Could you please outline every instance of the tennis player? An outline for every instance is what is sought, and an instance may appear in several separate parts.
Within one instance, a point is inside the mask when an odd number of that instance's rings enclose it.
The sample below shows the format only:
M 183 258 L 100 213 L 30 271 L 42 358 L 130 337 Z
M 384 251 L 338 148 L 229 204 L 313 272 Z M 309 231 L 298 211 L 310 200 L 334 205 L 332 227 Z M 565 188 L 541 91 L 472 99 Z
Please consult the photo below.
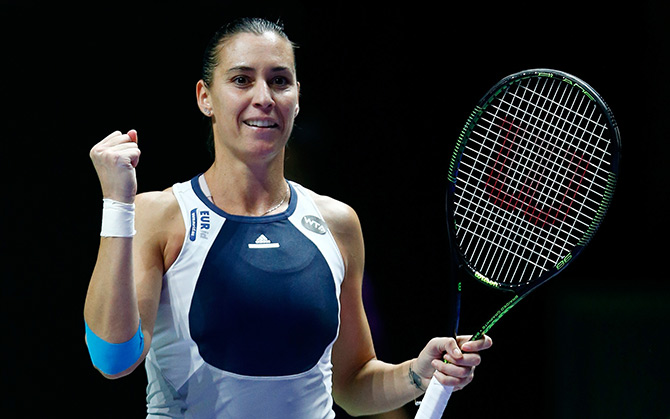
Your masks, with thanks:
M 204 173 L 164 191 L 138 194 L 135 170 L 140 156 L 137 131 L 114 132 L 95 145 L 90 152 L 103 192 L 103 217 L 99 253 L 87 293 L 84 313 L 87 346 L 94 366 L 108 379 L 128 375 L 144 361 L 148 380 L 147 401 L 148 417 L 321 418 L 334 418 L 333 401 L 355 416 L 393 410 L 422 395 L 433 374 L 441 383 L 463 389 L 473 378 L 474 367 L 481 362 L 478 352 L 492 346 L 489 338 L 467 343 L 468 337 L 431 339 L 416 358 L 397 365 L 377 360 L 361 297 L 364 256 L 363 240 L 358 217 L 349 206 L 311 191 L 284 178 L 284 150 L 299 110 L 299 85 L 296 76 L 293 46 L 280 26 L 261 19 L 243 19 L 227 25 L 215 34 L 206 52 L 202 78 L 196 85 L 198 107 L 211 121 L 215 162 Z

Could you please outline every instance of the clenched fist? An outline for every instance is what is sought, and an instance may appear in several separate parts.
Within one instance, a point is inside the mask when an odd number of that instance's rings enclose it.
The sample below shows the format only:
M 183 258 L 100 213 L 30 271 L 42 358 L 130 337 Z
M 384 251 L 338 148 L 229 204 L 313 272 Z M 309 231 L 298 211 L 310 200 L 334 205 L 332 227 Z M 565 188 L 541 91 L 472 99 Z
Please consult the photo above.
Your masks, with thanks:
M 137 190 L 136 167 L 139 161 L 140 153 L 137 134 L 136 130 L 131 130 L 126 134 L 116 131 L 109 135 L 93 147 L 90 152 L 90 157 L 93 163 L 101 184 L 103 197 L 126 203 L 133 203 Z

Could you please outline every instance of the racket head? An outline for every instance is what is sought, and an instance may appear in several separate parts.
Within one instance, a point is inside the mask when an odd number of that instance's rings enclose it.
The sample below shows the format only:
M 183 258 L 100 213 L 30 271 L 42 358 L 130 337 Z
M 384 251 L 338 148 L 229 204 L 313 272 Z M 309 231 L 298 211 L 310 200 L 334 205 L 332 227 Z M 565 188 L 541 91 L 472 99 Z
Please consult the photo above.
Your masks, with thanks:
M 466 271 L 480 282 L 497 289 L 519 293 L 527 292 L 545 282 L 574 261 L 595 234 L 610 205 L 619 172 L 620 150 L 620 134 L 612 112 L 600 95 L 584 81 L 565 72 L 549 69 L 531 69 L 507 76 L 490 89 L 471 113 L 458 139 L 448 168 L 447 219 L 451 246 Z

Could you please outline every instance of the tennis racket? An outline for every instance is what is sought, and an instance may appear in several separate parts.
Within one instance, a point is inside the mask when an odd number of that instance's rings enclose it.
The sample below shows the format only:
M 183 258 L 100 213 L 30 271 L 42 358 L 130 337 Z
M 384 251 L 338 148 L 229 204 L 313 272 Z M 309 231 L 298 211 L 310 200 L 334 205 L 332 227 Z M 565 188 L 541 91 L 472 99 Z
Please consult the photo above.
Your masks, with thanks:
M 513 74 L 501 80 L 482 98 L 469 117 L 458 139 L 448 168 L 447 221 L 454 264 L 477 280 L 497 290 L 510 292 L 515 295 L 494 314 L 471 339 L 480 339 L 511 309 L 532 291 L 559 273 L 579 256 L 600 225 L 610 204 L 619 172 L 620 135 L 611 111 L 596 91 L 582 80 L 564 72 L 547 69 L 534 69 Z M 415 418 L 440 418 L 453 389 L 442 385 L 433 377 Z M 460 311 L 460 284 L 455 271 L 451 279 L 453 317 L 450 321 L 450 331 L 456 336 Z

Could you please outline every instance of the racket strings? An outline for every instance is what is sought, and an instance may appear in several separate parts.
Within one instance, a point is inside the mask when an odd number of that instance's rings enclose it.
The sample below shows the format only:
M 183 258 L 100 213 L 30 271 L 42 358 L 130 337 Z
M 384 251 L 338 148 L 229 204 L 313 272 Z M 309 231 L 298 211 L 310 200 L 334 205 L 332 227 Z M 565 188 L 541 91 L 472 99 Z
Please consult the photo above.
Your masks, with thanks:
M 510 257 L 527 261 L 524 271 L 529 263 L 534 265 L 533 270 L 543 267 L 533 261 L 541 259 L 542 253 L 538 254 L 535 248 L 525 245 L 532 242 L 525 240 L 525 230 L 520 237 L 518 229 L 510 229 L 508 225 L 515 226 L 503 218 L 499 214 L 506 215 L 506 212 L 496 211 L 493 225 L 495 229 L 486 230 L 486 225 L 490 224 L 490 219 L 482 228 L 486 235 L 480 235 L 480 240 L 475 243 L 483 250 L 476 255 L 475 264 L 479 266 L 480 259 L 489 263 L 479 268 L 488 273 L 492 271 L 491 267 L 495 262 L 495 268 L 493 272 L 497 274 L 496 278 L 501 278 L 505 281 L 510 272 L 509 268 L 505 275 L 501 275 L 499 267 L 507 264 L 510 268 L 514 265 L 508 263 Z M 499 159 L 505 145 L 510 141 L 510 145 L 514 143 L 519 130 L 517 129 L 514 136 L 510 138 L 509 133 L 512 127 L 510 123 L 508 132 L 495 138 L 499 139 L 505 138 L 496 159 L 496 163 L 501 162 L 501 168 L 509 166 L 507 160 L 515 157 L 507 152 L 502 162 Z M 518 118 L 520 107 L 512 108 L 515 113 L 505 112 L 502 117 L 497 117 L 501 107 L 492 107 L 495 111 L 494 118 L 502 118 L 504 122 L 509 118 L 513 120 Z M 495 174 L 496 180 L 494 187 L 499 189 L 493 202 L 496 203 L 504 184 L 505 179 L 501 179 L 499 174 Z M 489 181 L 496 170 L 497 166 L 493 165 L 487 181 Z M 519 266 L 518 263 L 513 272 L 517 272 Z M 493 195 L 489 192 L 488 197 L 493 197 Z M 507 249 L 507 253 L 499 251 Z M 485 243 L 488 246 L 480 246 Z M 510 244 L 516 244 L 513 248 Z M 481 238 L 485 239 L 482 244 Z M 497 185 L 500 179 L 501 184 Z
M 588 102 L 585 97 L 581 97 L 581 102 L 577 110 L 574 109 L 574 102 L 570 107 L 546 97 L 548 103 L 576 118 L 581 121 L 577 123 L 549 109 L 543 109 L 543 111 L 562 122 L 566 127 L 560 127 L 553 121 L 551 127 L 571 139 L 577 140 L 587 146 L 596 146 L 592 142 L 584 141 L 584 136 L 593 136 L 600 137 L 602 132 L 607 129 L 607 125 L 602 122 L 602 113 L 596 113 L 597 119 L 593 119 L 596 107 L 591 107 L 591 113 L 588 117 L 582 110 L 588 105 L 592 104 L 592 102 Z M 527 112 L 514 104 L 503 100 L 502 103 L 510 107 L 517 107 L 522 113 L 526 114 Z M 509 94 L 515 99 L 526 102 L 524 98 L 513 92 Z M 609 151 L 605 148 L 599 148 L 598 151 L 609 156 Z M 542 133 L 556 137 L 557 135 L 551 134 L 545 129 L 539 128 Z M 528 114 L 532 121 L 533 117 L 541 123 L 545 121 L 530 114 Z M 534 125 L 528 119 L 527 123 L 534 128 L 538 128 Z M 520 86 L 521 89 L 527 90 L 526 86 Z
M 502 204 L 515 208 L 519 205 L 528 205 L 525 199 L 533 199 L 532 193 L 537 192 L 530 187 L 537 182 L 535 177 L 542 177 L 544 173 L 533 167 L 528 167 L 528 174 L 534 177 L 528 181 L 532 184 L 521 185 L 523 186 L 513 195 L 503 191 L 502 188 L 497 188 L 495 183 L 500 178 L 496 178 L 495 182 L 491 184 L 487 183 L 487 187 L 491 190 L 497 190 L 500 196 L 495 197 Z M 589 161 L 585 161 L 583 156 L 575 159 L 577 153 L 573 153 L 572 158 L 568 161 L 569 167 L 566 168 L 567 171 L 576 174 L 581 170 L 580 180 L 585 176 L 589 167 Z M 589 195 L 575 188 L 574 193 L 577 194 L 586 201 L 590 201 L 594 205 L 598 205 L 603 195 L 595 191 L 595 197 Z M 554 185 L 546 185 L 547 192 L 540 195 L 550 200 L 552 196 L 557 196 L 560 190 Z M 515 167 L 508 167 L 507 170 L 509 170 L 513 176 L 522 176 L 523 173 Z M 498 170 L 494 167 L 488 175 L 490 179 L 494 175 L 499 177 L 503 175 L 502 171 Z M 476 171 L 481 170 L 466 161 L 461 161 L 462 165 Z M 472 139 L 470 140 L 485 149 L 490 151 L 486 145 Z M 566 177 L 566 180 L 572 181 L 575 179 Z M 566 212 L 565 215 L 574 218 Z M 602 182 L 607 181 L 603 177 Z M 576 169 L 571 169 L 573 165 Z
M 599 209 L 608 179 L 609 135 L 601 110 L 577 88 L 559 80 L 531 78 L 509 86 L 489 103 L 473 130 L 462 155 L 456 187 L 456 218 L 460 248 L 478 271 L 499 283 L 523 285 L 552 267 L 565 256 L 566 251 L 579 243 Z
M 583 123 L 577 124 L 548 109 L 541 109 L 553 118 L 549 122 L 551 127 L 559 133 L 567 136 L 580 142 L 576 149 L 581 149 L 584 154 L 591 158 L 604 158 L 609 159 L 609 151 L 605 148 L 598 146 L 602 143 L 592 141 L 592 136 L 603 140 L 603 133 L 606 129 L 606 125 L 601 122 L 602 114 L 598 113 L 598 120 L 591 119 L 596 109 L 595 106 L 591 107 L 591 113 L 588 117 L 583 113 L 578 112 L 550 98 L 546 98 L 550 103 L 558 108 L 584 120 Z M 523 129 L 522 134 L 533 137 L 537 137 L 539 133 L 550 136 L 552 141 L 563 141 L 560 137 L 534 122 L 546 123 L 546 119 L 542 119 L 542 115 L 536 116 L 503 99 L 501 104 L 521 111 L 522 116 L 526 116 L 530 119 L 524 119 L 525 124 L 532 128 L 534 132 Z M 560 156 L 555 151 L 547 149 L 543 144 L 539 144 L 539 151 L 530 150 L 531 154 L 530 158 L 540 158 L 539 152 L 550 153 L 552 158 L 560 160 Z M 553 119 L 555 118 L 583 132 L 581 137 L 559 126 Z M 500 129 L 504 129 L 504 124 L 493 121 L 487 119 L 487 123 Z M 583 128 L 584 124 L 592 124 L 599 129 L 599 133 L 592 129 Z M 531 105 L 527 100 L 510 91 L 510 96 L 517 98 L 522 102 L 527 102 Z M 600 177 L 603 182 L 607 178 L 597 171 L 591 174 Z M 521 89 L 528 90 L 527 86 L 520 86 Z M 588 137 L 586 142 L 583 137 Z M 551 145 L 556 143 L 547 142 Z M 580 104 L 580 109 L 584 106 Z M 604 160 L 607 164 L 609 160 Z M 534 145 L 538 146 L 537 141 Z
M 538 135 L 538 133 L 545 135 L 548 133 L 553 134 L 558 131 L 559 132 L 565 127 L 566 123 L 573 122 L 568 119 L 563 117 L 563 112 L 566 108 L 559 108 L 562 113 L 550 112 L 552 111 L 546 112 L 546 117 L 551 116 L 549 122 L 552 127 L 551 131 L 543 130 L 541 125 L 539 128 L 536 124 L 532 124 L 530 119 L 526 119 L 523 114 L 524 109 L 518 106 L 515 113 L 518 117 L 521 110 L 521 118 L 528 123 L 532 125 L 533 130 L 532 134 Z M 542 209 L 537 207 L 537 202 L 533 195 L 529 204 L 532 208 L 530 221 L 533 221 L 532 217 L 535 212 L 539 212 L 539 217 L 536 217 L 534 221 L 537 223 L 538 220 L 544 219 L 544 223 L 540 226 L 545 227 L 548 220 L 552 211 L 545 211 Z M 551 164 L 552 162 L 551 158 L 544 156 L 542 157 L 546 159 L 546 162 L 542 161 L 541 160 L 540 165 L 544 165 L 545 168 L 549 168 L 549 173 L 558 173 L 555 167 L 547 164 Z M 533 192 L 538 192 L 547 196 L 544 192 L 551 183 L 556 181 L 556 176 L 549 175 L 547 178 L 550 182 L 545 182 L 544 187 L 539 190 L 537 189 Z M 552 203 L 552 208 L 556 208 L 556 217 L 560 216 L 559 212 L 561 206 L 557 207 L 556 203 Z M 551 107 L 551 102 L 556 103 L 553 99 L 544 97 L 545 102 L 544 107 L 548 101 Z M 558 161 L 554 160 L 552 164 L 560 169 L 563 165 L 558 165 Z M 525 98 L 521 97 L 520 104 L 523 104 Z M 555 218 L 550 221 L 554 224 L 557 218 Z M 562 195 L 564 199 L 567 195 L 567 193 Z M 527 210 L 525 216 L 529 216 L 528 211 Z M 516 95 L 512 95 L 512 100 L 513 100 Z M 533 146 L 537 147 L 537 141 Z M 571 106 L 575 107 L 574 101 Z M 546 198 L 544 204 L 547 205 Z M 539 250 L 543 250 L 541 246 Z M 535 175 L 533 180 L 536 180 Z M 531 94 L 535 92 L 532 90 Z M 505 103 L 504 99 L 502 103 Z M 546 155 L 546 149 L 544 154 Z
M 545 159 L 541 153 L 548 153 L 556 160 L 563 158 L 565 162 L 574 158 L 575 153 L 569 155 L 570 148 L 564 150 L 565 155 L 561 156 L 556 150 L 547 148 L 544 144 L 535 144 L 538 148 L 525 150 L 531 155 L 528 157 Z M 487 132 L 484 134 L 478 132 L 474 132 L 475 135 L 483 139 L 486 139 L 488 135 L 494 134 L 493 128 L 507 132 L 507 134 L 511 134 L 511 130 L 505 127 L 504 123 L 511 124 L 506 121 L 497 122 L 492 120 L 486 120 L 484 116 L 484 121 L 491 125 L 488 127 L 484 128 Z M 595 153 L 591 150 L 586 149 L 581 151 L 584 153 L 583 157 L 595 158 Z M 502 143 L 500 152 L 512 152 L 512 146 Z M 606 181 L 606 177 L 601 173 L 597 171 L 593 171 L 590 173 L 594 176 L 599 177 L 601 181 Z M 489 147 L 484 143 L 479 142 L 479 145 L 483 147 Z M 524 131 L 523 134 L 529 135 L 529 131 Z M 528 170 L 536 171 L 535 167 Z M 518 133 L 514 133 L 515 138 Z M 473 141 L 477 141 L 476 136 Z M 602 137 L 602 133 L 598 136 Z M 569 161 L 567 165 L 571 165 Z M 575 152 L 579 149 L 574 149 Z M 487 115 L 491 115 L 489 112 Z

